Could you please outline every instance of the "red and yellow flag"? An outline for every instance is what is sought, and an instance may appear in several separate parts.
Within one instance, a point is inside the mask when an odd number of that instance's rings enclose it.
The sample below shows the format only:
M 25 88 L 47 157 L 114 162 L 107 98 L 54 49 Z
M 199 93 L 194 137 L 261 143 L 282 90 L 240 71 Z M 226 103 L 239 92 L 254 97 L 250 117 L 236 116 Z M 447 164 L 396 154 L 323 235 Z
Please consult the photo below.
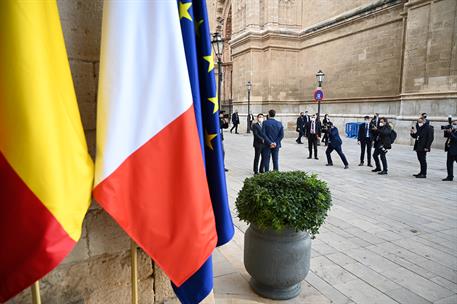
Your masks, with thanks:
M 88 152 L 77 104 L 62 33 L 56 1 L 25 1 L 3 0 L 0 4 L 0 278 L 0 302 L 4 302 L 55 268 L 69 252 L 80 237 L 83 218 L 89 206 L 93 179 L 93 164 Z

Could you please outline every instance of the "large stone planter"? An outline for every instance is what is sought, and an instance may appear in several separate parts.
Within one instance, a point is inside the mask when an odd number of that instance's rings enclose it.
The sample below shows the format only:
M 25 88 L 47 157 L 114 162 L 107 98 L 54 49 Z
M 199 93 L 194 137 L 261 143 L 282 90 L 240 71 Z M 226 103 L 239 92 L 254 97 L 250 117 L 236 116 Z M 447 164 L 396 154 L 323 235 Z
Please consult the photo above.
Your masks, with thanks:
M 280 232 L 276 232 L 271 230 L 262 231 L 251 225 L 247 230 L 245 234 L 244 263 L 247 271 L 251 276 L 250 285 L 256 293 L 263 297 L 279 300 L 284 300 L 296 297 L 301 292 L 301 281 L 305 278 L 309 271 L 311 251 L 311 240 L 308 233 L 304 232 L 295 232 L 295 230 L 288 229 Z

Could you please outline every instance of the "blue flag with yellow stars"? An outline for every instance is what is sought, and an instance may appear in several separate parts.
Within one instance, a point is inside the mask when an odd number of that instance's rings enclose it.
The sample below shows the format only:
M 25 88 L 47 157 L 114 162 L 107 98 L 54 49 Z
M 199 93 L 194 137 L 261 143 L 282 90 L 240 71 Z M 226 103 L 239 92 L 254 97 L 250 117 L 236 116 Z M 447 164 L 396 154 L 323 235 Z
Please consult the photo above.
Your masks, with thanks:
M 220 125 L 219 120 L 219 107 L 216 88 L 214 65 L 214 55 L 211 43 L 211 37 L 205 0 L 178 0 L 178 5 L 189 76 L 191 85 L 196 119 L 202 148 L 202 153 L 205 160 L 206 172 L 216 223 L 218 238 L 218 246 L 225 244 L 233 238 L 234 229 L 229 207 L 224 167 L 224 160 Z M 173 286 L 175 292 L 182 303 L 198 303 L 210 293 L 213 287 L 212 261 L 210 257 L 200 269 L 180 287 Z

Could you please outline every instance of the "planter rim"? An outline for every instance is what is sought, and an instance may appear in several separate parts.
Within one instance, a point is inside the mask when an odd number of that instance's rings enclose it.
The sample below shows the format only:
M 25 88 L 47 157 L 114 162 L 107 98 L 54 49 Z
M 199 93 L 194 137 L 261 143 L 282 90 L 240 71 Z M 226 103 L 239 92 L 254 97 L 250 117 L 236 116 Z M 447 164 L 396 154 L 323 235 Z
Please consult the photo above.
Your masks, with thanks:
M 256 233 L 262 235 L 267 235 L 271 237 L 279 237 L 277 238 L 286 237 L 310 237 L 309 233 L 305 230 L 301 231 L 297 231 L 293 228 L 291 227 L 287 227 L 281 230 L 276 230 L 269 228 L 265 229 L 261 229 L 256 225 L 252 223 L 251 223 L 249 227 Z

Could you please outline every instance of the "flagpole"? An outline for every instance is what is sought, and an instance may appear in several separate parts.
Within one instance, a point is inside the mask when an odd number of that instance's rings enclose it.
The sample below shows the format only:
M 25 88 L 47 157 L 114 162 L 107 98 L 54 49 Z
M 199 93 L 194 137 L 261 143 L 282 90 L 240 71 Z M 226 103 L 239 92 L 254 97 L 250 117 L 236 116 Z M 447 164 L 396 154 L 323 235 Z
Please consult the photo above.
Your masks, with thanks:
M 137 245 L 131 238 L 131 292 L 132 298 L 131 303 L 134 304 L 138 304 L 138 282 L 137 251 Z
M 41 304 L 40 290 L 39 281 L 37 281 L 31 286 L 32 296 L 32 303 L 35 304 Z

